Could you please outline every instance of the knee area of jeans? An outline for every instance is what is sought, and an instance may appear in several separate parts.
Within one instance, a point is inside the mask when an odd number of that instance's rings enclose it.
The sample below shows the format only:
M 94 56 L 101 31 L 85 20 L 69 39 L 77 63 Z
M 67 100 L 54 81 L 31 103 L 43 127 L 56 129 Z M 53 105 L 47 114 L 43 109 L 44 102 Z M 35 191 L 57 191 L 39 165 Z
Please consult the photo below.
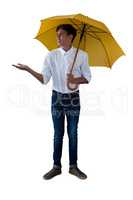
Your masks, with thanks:
M 77 126 L 73 127 L 68 126 L 67 128 L 68 136 L 72 136 L 75 137 L 78 133 L 78 127 Z
M 72 132 L 68 134 L 68 138 L 72 140 L 73 140 L 77 139 L 77 132 Z
M 63 140 L 64 135 L 62 136 L 54 136 L 54 141 L 59 142 Z

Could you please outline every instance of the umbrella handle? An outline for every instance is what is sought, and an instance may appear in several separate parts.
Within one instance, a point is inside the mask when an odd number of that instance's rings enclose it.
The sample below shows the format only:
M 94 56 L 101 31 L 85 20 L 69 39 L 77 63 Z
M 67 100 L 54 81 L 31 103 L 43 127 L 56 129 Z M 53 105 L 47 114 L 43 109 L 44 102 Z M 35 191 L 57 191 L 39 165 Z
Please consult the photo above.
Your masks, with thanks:
M 77 89 L 78 88 L 78 84 L 71 84 L 68 80 L 67 82 L 67 86 L 69 90 L 73 90 L 72 91 Z

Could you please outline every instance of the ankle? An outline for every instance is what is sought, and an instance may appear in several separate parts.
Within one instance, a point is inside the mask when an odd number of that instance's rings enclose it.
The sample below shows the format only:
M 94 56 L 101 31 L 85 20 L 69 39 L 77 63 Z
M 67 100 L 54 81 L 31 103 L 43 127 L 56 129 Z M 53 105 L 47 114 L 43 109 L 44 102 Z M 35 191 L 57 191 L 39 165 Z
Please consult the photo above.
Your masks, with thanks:
M 73 165 L 69 165 L 70 170 L 72 168 L 76 168 L 77 166 L 77 164 L 71 164 Z
M 55 165 L 54 163 L 53 168 L 57 169 L 61 169 L 61 166 L 57 165 Z

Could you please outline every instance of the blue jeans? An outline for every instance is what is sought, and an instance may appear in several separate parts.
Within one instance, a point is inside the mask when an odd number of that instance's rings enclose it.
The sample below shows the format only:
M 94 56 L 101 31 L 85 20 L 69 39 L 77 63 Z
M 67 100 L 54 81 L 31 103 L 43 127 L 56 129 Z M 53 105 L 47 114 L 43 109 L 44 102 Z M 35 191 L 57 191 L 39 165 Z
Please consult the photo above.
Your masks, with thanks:
M 62 153 L 63 139 L 64 133 L 65 117 L 66 115 L 67 125 L 67 130 L 69 141 L 69 164 L 72 165 L 77 165 L 77 145 L 78 139 L 77 134 L 78 124 L 80 112 L 80 102 L 79 89 L 78 91 L 67 94 L 63 94 L 55 91 L 53 89 L 52 93 L 51 110 L 53 123 L 54 129 L 54 148 L 53 155 L 54 165 L 60 166 L 61 168 L 61 159 Z

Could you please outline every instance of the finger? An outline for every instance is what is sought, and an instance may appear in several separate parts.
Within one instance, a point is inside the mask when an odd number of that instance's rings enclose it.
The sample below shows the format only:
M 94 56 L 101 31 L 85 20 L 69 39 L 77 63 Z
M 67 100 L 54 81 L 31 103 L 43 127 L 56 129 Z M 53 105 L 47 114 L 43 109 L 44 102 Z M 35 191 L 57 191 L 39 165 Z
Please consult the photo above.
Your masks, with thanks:
M 24 64 L 18 63 L 16 64 L 22 66 Z
M 68 77 L 72 77 L 72 74 L 67 74 Z
M 12 66 L 17 67 L 19 66 L 13 64 Z
M 20 69 L 21 68 L 23 67 L 19 65 L 11 65 L 13 66 Z

